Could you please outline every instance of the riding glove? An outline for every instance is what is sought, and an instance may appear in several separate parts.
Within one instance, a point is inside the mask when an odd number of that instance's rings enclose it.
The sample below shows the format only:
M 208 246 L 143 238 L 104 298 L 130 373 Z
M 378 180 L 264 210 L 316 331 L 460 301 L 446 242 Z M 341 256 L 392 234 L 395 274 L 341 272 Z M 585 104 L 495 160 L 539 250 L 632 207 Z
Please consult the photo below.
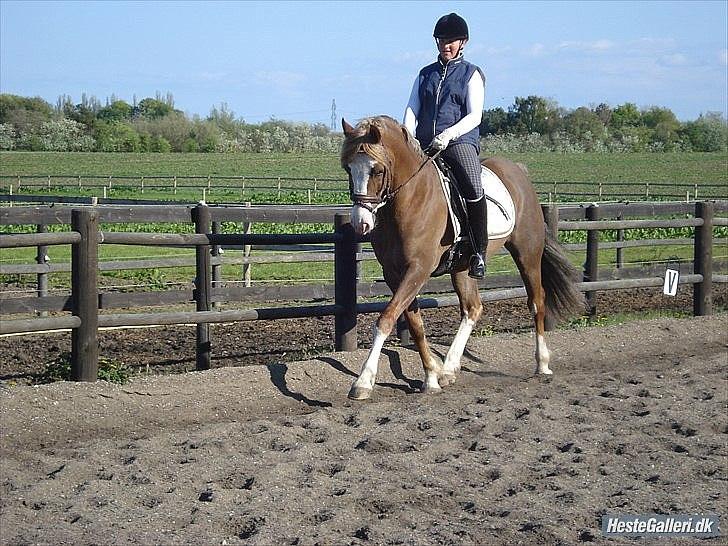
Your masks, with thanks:
M 452 138 L 447 132 L 448 131 L 444 131 L 437 136 L 436 135 L 431 144 L 431 148 L 437 151 L 440 151 L 446 149 L 448 145 Z

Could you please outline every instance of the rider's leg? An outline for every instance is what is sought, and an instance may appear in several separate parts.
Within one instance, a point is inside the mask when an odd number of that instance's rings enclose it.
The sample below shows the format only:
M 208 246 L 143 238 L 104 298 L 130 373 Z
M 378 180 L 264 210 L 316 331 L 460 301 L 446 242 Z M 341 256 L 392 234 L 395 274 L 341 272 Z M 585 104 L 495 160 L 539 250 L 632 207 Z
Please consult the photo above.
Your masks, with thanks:
M 481 166 L 478 155 L 478 150 L 474 145 L 467 143 L 456 143 L 449 146 L 442 154 L 454 172 L 460 192 L 466 201 L 467 205 L 470 238 L 473 246 L 473 254 L 470 261 L 470 277 L 481 278 L 485 275 L 485 252 L 488 244 L 487 223 L 487 207 L 481 180 Z
M 485 262 L 485 258 L 488 241 L 487 224 L 487 203 L 484 195 L 475 201 L 466 200 L 469 220 L 470 234 L 474 252 L 470 259 L 469 270 L 469 276 L 478 279 L 482 279 L 485 275 L 486 269 Z

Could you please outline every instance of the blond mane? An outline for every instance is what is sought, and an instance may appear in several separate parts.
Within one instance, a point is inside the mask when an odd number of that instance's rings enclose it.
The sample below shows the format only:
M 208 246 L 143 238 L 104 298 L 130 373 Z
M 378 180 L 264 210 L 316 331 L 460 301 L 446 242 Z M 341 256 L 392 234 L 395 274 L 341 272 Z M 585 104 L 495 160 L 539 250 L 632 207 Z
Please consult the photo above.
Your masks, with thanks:
M 409 149 L 420 158 L 424 160 L 425 156 L 419 144 L 400 123 L 388 116 L 377 116 L 363 119 L 345 139 L 342 146 L 341 156 L 340 156 L 342 167 L 346 167 L 357 153 L 363 152 L 376 161 L 388 166 L 392 165 L 390 153 L 383 144 L 373 142 L 369 132 L 373 126 L 383 135 L 389 133 L 400 134 Z

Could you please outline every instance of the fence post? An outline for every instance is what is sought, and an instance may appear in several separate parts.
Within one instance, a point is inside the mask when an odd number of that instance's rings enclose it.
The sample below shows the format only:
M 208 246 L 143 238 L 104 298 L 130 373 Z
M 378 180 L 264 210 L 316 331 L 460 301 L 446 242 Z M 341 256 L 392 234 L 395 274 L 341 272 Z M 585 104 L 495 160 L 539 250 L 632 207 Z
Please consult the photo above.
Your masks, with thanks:
M 398 317 L 396 325 L 396 332 L 399 340 L 401 346 L 411 345 L 411 338 L 407 320 L 404 313 Z
M 340 351 L 353 351 L 357 349 L 357 263 L 356 259 L 357 249 L 354 230 L 350 222 L 350 213 L 336 213 L 334 221 L 335 231 L 344 238 L 335 244 L 335 304 L 343 309 L 335 315 L 335 350 Z
M 75 381 L 96 381 L 98 376 L 98 358 L 99 354 L 98 337 L 98 291 L 97 282 L 98 260 L 98 212 L 87 209 L 74 209 L 71 214 L 71 230 L 81 233 L 81 240 L 72 246 L 72 296 L 73 314 L 81 319 L 81 325 L 72 330 L 71 379 Z
M 196 245 L 196 268 L 195 289 L 196 311 L 210 311 L 211 278 L 210 271 L 210 245 Z M 208 323 L 196 323 L 196 337 L 197 341 L 196 352 L 196 370 L 202 370 L 211 369 L 211 346 Z M 204 204 L 199 204 L 192 209 L 193 220 L 195 224 L 195 232 L 203 234 L 211 232 L 211 217 L 209 207 Z
M 212 265 L 212 287 L 217 289 L 220 285 L 222 266 L 219 262 Z M 221 252 L 220 245 L 213 245 L 211 249 L 211 257 L 219 257 Z M 218 220 L 212 223 L 212 234 L 220 234 L 221 224 Z M 216 308 L 220 307 L 218 302 L 213 302 L 212 307 Z
M 623 254 L 623 247 L 619 246 L 616 249 L 616 266 L 619 270 L 624 267 Z M 624 229 L 617 229 L 617 242 L 624 242 Z M 624 215 L 620 214 L 617 216 L 617 220 L 621 221 Z
M 712 315 L 712 266 L 713 230 L 714 202 L 695 202 L 695 217 L 703 219 L 703 225 L 695 227 L 694 268 L 694 273 L 702 275 L 704 280 L 693 285 L 693 311 L 695 316 Z
M 48 275 L 45 271 L 37 274 L 37 297 L 46 297 L 48 294 Z M 48 263 L 48 254 L 46 245 L 38 245 L 37 250 L 36 263 L 44 265 Z M 37 233 L 46 233 L 48 230 L 46 224 L 37 224 Z M 44 317 L 49 315 L 47 311 L 42 311 L 38 314 Z
M 587 239 L 586 260 L 584 266 L 584 274 L 583 278 L 584 282 L 593 282 L 598 280 L 598 254 L 599 230 L 587 230 Z M 587 312 L 590 320 L 596 317 L 597 311 L 597 291 L 586 291 L 585 295 L 587 303 Z M 599 205 L 593 204 L 586 208 L 586 220 L 593 221 L 599 220 L 600 216 L 600 210 Z
M 542 205 L 542 211 L 547 231 L 552 235 L 554 239 L 558 241 L 558 232 L 559 210 L 558 205 L 550 205 Z M 556 328 L 557 324 L 555 320 L 547 314 L 543 324 L 546 331 L 552 331 Z
M 251 287 L 251 264 L 246 262 L 243 266 L 242 275 L 243 273 L 244 287 Z M 243 247 L 243 257 L 247 258 L 251 256 L 252 245 L 246 244 Z M 252 222 L 245 222 L 243 226 L 244 234 L 248 234 L 252 233 Z M 251 208 L 252 204 L 251 202 L 247 202 L 243 205 L 247 208 Z

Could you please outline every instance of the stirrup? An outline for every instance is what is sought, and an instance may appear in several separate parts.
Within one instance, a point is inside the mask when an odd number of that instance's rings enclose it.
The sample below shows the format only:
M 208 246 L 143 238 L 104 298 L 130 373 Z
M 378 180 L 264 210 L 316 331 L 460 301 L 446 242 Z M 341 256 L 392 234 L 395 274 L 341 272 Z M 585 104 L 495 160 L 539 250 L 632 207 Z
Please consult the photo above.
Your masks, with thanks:
M 486 268 L 485 264 L 482 253 L 476 253 L 471 256 L 469 266 L 469 277 L 477 279 L 481 279 L 485 278 Z

